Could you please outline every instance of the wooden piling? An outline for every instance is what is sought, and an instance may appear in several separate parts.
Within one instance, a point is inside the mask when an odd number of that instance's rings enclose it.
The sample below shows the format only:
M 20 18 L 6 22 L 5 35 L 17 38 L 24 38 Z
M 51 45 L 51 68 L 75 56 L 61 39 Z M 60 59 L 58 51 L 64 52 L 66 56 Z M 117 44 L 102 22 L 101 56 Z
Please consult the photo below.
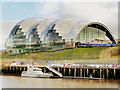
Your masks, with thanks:
M 84 69 L 84 78 L 85 76 L 85 67 Z
M 71 75 L 71 68 L 69 66 L 69 75 Z
M 103 79 L 105 78 L 104 75 L 105 76 L 104 72 L 104 68 L 103 71 Z
M 93 69 L 93 76 L 95 76 L 95 69 Z
M 95 69 L 93 69 L 93 74 L 95 74 Z
M 87 67 L 87 75 L 88 77 L 89 70 Z
M 16 67 L 16 71 L 18 71 L 18 67 Z
M 74 68 L 74 77 L 76 77 L 76 68 Z
M 79 74 L 80 72 L 78 67 L 77 70 L 78 68 L 77 73 L 77 74 L 79 78 Z
M 20 73 L 22 69 L 20 66 L 19 69 L 20 67 Z
M 80 76 L 80 67 L 79 69 L 79 78 Z
M 8 67 L 6 67 L 6 71 L 8 71 Z
M 15 69 L 15 68 L 13 65 L 12 69 L 13 67 L 13 73 Z
M 6 71 L 7 73 L 8 69 L 6 66 Z
M 10 72 L 11 70 L 11 65 L 10 67 Z
M 63 73 L 63 68 L 60 68 L 60 73 Z
M 109 72 L 107 67 L 106 72 L 106 78 L 108 79 Z
M 101 78 L 102 70 L 100 68 L 100 80 Z
M 25 72 L 25 68 L 24 66 L 24 70 Z
M 116 76 L 116 69 L 114 67 L 114 79 Z
M 58 72 L 60 72 L 60 68 L 58 66 Z
M 65 66 L 64 68 L 64 76 L 65 74 Z
M 80 77 L 82 77 L 82 67 L 80 70 Z
M 46 68 L 44 66 L 44 73 L 46 73 Z
M 59 68 L 59 72 L 62 73 L 62 68 Z
M 51 68 L 59 70 L 57 71 L 60 72 L 65 76 L 69 75 L 67 76 L 79 77 L 89 77 L 89 76 L 91 73 L 91 68 L 93 72 L 93 77 L 100 77 L 100 79 L 104 78 L 102 79 L 116 78 L 116 74 L 119 72 L 116 70 L 119 70 L 119 68 L 92 68 L 86 67 L 88 68 L 84 67 L 86 68 L 82 67 L 84 68 L 80 67 L 73 67 L 75 68 L 68 67 L 70 68 L 62 67 L 53 67 Z M 18 73 L 22 73 L 21 72 L 23 69 L 25 71 L 27 67 L 25 66 L 4 66 L 6 67 L 2 67 L 3 73 L 9 73 L 9 72 L 14 74 Z M 46 73 L 47 71 L 47 69 L 45 67 L 39 66 L 40 67 L 44 70 L 42 71 Z M 110 75 L 112 76 L 109 76 Z
M 5 72 L 5 66 L 3 71 Z

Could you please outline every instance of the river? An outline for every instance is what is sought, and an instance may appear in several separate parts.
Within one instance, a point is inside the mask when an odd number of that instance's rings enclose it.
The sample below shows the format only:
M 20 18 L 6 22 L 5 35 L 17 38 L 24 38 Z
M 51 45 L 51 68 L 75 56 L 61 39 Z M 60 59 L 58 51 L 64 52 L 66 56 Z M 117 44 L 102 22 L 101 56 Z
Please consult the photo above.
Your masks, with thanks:
M 5 75 L 3 76 L 4 75 L 0 76 L 0 78 L 2 77 L 2 88 L 118 88 L 118 80 L 93 80 L 77 79 L 70 79 L 54 78 L 32 78 L 17 76 L 5 76 Z

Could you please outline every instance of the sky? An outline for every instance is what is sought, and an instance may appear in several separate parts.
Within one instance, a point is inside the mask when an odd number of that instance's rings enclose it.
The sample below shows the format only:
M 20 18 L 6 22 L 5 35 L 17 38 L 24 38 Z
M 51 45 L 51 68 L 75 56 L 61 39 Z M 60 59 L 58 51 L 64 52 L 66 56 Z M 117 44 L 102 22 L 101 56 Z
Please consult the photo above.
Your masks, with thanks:
M 28 2 L 28 1 L 23 0 L 23 2 L 18 0 L 2 0 L 2 3 L 0 3 L 1 11 L 2 14 L 0 14 L 0 27 L 2 27 L 0 31 L 0 38 L 1 42 L 0 45 L 0 49 L 4 49 L 5 47 L 5 42 L 11 30 L 14 26 L 16 24 L 20 21 L 29 18 L 36 17 L 40 17 L 56 19 L 65 18 L 78 18 L 81 20 L 93 21 L 97 21 L 102 23 L 106 25 L 111 31 L 115 39 L 118 39 L 118 0 L 89 0 L 89 2 L 86 0 L 82 1 L 84 0 L 75 1 L 77 0 L 65 0 L 60 2 L 60 0 L 59 1 L 57 0 L 52 1 L 50 0 L 33 0 Z
M 37 10 L 35 6 L 35 3 L 29 2 L 6 2 L 8 3 L 4 2 L 3 1 L 2 8 L 3 6 L 2 11 L 2 15 L 3 13 L 2 20 L 5 21 L 20 20 L 21 20 L 33 17 L 39 17 L 40 16 L 37 12 Z

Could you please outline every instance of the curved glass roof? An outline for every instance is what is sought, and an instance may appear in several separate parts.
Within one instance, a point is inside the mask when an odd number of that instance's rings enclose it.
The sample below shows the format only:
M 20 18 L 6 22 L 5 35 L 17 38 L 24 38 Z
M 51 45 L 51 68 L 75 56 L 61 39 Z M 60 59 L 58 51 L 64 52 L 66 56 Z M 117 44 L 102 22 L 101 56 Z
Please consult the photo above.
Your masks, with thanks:
M 25 33 L 26 33 L 28 29 L 36 23 L 41 21 L 45 19 L 42 18 L 32 18 L 24 20 L 21 22 L 17 24 L 21 26 L 19 27 L 23 29 L 21 30 Z
M 20 28 L 22 28 L 22 33 L 23 31 L 26 36 L 26 39 L 28 35 L 32 34 L 32 31 L 35 29 L 37 29 L 37 31 L 39 35 L 40 41 L 41 41 L 45 40 L 48 35 L 49 30 L 54 29 L 57 34 L 58 32 L 58 36 L 62 36 L 62 39 L 65 39 L 65 41 L 70 41 L 72 38 L 75 42 L 75 40 L 77 36 L 83 28 L 84 28 L 91 25 L 93 28 L 95 24 L 96 25 L 99 25 L 97 26 L 101 28 L 99 29 L 104 29 L 102 30 L 106 32 L 106 36 L 114 43 L 116 43 L 108 28 L 104 25 L 98 22 L 92 22 L 92 23 L 88 21 L 80 21 L 80 20 L 76 18 L 77 19 L 73 18 L 66 18 L 58 20 L 47 19 L 41 18 L 29 18 L 31 19 L 27 19 L 20 22 L 15 26 L 11 32 L 10 36 L 14 31 L 15 31 L 17 27 Z
M 60 36 L 63 36 L 61 37 L 67 41 L 70 41 L 72 38 L 74 41 L 77 35 L 80 31 L 80 29 L 81 31 L 83 27 L 88 24 L 88 22 L 84 22 L 79 20 L 80 19 L 69 18 L 65 18 L 67 19 L 62 19 L 55 23 L 57 24 L 55 26 L 56 32 L 58 32 Z
M 40 39 L 42 42 L 45 38 L 45 34 L 48 32 L 49 28 L 48 28 L 52 22 L 56 21 L 54 20 L 47 20 L 43 22 L 40 22 L 38 26 L 37 27 L 38 33 L 40 37 Z

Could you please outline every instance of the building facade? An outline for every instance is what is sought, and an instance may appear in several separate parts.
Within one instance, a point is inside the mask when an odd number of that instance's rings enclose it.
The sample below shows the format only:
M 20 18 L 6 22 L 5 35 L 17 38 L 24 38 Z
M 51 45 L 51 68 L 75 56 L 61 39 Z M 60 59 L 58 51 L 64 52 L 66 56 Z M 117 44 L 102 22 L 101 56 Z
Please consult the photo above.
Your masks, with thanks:
M 106 36 L 107 37 L 108 37 L 113 44 L 116 44 L 116 42 L 113 37 L 110 31 L 104 24 L 97 22 L 90 22 L 82 21 L 78 19 L 71 18 L 67 18 L 54 20 L 50 19 L 38 18 L 31 18 L 22 21 L 16 24 L 12 30 L 6 42 L 6 51 L 11 55 L 23 53 L 35 52 L 44 51 L 48 51 L 59 50 L 67 48 L 72 48 L 79 43 L 80 44 L 103 44 Z

